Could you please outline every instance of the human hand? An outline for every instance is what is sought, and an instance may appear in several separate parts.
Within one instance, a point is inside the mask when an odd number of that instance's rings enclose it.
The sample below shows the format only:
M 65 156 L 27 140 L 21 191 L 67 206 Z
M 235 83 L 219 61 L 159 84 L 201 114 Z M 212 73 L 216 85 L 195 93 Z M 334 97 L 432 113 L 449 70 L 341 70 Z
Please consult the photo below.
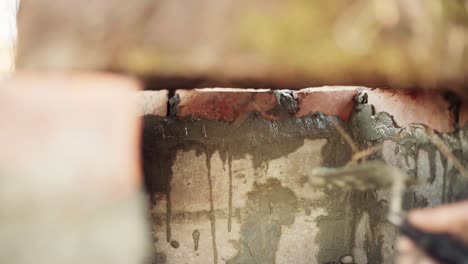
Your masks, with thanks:
M 420 228 L 425 231 L 436 233 L 446 233 L 464 242 L 468 245 L 468 201 L 457 203 L 442 206 L 430 209 L 419 209 L 411 211 L 408 215 L 408 221 L 416 227 Z M 397 263 L 402 264 L 418 263 L 431 264 L 439 263 L 438 262 L 430 258 L 417 248 L 417 246 L 409 239 L 403 236 L 398 243 L 398 247 L 399 255 Z

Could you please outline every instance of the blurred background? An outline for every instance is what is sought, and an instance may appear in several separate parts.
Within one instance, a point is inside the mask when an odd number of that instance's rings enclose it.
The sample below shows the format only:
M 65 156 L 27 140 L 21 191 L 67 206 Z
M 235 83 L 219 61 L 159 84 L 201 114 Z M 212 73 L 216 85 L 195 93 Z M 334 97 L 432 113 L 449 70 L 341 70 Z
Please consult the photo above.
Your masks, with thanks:
M 405 198 L 410 207 L 430 207 L 467 198 L 464 164 L 468 159 L 468 0 L 98 0 L 0 0 L 0 263 L 183 263 L 189 260 L 194 263 L 250 263 L 254 258 L 242 239 L 249 239 L 262 263 L 352 263 L 394 263 L 397 230 L 384 219 L 388 194 L 381 192 L 314 192 L 307 181 L 307 172 L 322 165 L 340 167 L 350 162 L 355 152 L 377 146 L 369 156 L 402 168 L 425 183 L 407 192 Z M 340 123 L 358 145 L 353 151 L 338 130 Z M 228 145 L 239 148 L 233 158 L 225 148 L 225 135 L 229 135 Z M 267 207 L 282 210 L 271 219 L 264 213 Z M 232 160 L 243 172 L 232 180 Z M 436 148 L 429 137 L 435 132 L 443 147 Z M 299 89 L 323 85 L 354 86 L 314 89 Z M 245 139 L 252 140 L 253 148 L 242 148 Z M 337 126 L 325 116 L 339 117 Z M 207 87 L 241 88 L 198 90 Z M 393 136 L 404 131 L 404 141 Z M 257 179 L 269 176 L 271 180 L 257 183 Z M 242 88 L 267 88 L 263 90 L 246 90 Z
M 126 0 L 84 1 L 22 0 L 19 15 L 18 67 L 26 69 L 88 69 L 109 70 L 159 78 L 163 86 L 184 84 L 188 86 L 206 86 L 208 80 L 212 86 L 251 87 L 272 86 L 286 88 L 310 87 L 327 84 L 401 88 L 415 87 L 424 88 L 446 88 L 466 94 L 466 73 L 468 69 L 468 2 L 464 0 L 337 0 L 328 1 L 294 0 L 204 0 L 193 2 L 178 0 Z
M 13 71 L 14 67 L 15 53 L 15 46 L 17 35 L 17 23 L 16 19 L 17 11 L 19 7 L 19 0 L 12 1 L 8 0 L 0 1 L 0 78 L 2 78 L 12 71 Z

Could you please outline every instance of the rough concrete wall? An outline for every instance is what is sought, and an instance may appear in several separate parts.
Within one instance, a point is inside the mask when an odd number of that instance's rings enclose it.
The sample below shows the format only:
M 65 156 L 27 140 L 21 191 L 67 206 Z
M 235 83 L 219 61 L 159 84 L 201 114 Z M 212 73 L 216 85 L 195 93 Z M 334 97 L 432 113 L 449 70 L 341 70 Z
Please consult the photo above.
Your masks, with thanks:
M 357 151 L 383 144 L 381 149 L 366 158 L 370 160 L 380 159 L 404 169 L 418 184 L 408 189 L 403 203 L 406 208 L 434 206 L 468 197 L 468 182 L 461 177 L 459 172 L 430 141 L 431 126 L 444 134 L 437 133 L 456 156 L 465 163 L 468 158 L 466 144 L 466 128 L 458 130 L 458 113 L 449 111 L 451 104 L 437 94 L 413 93 L 397 93 L 389 91 L 336 87 L 332 89 L 310 89 L 294 93 L 286 91 L 240 91 L 227 90 L 179 91 L 170 99 L 169 118 L 152 115 L 145 115 L 143 147 L 144 170 L 147 188 L 152 198 L 154 253 L 153 263 L 338 263 L 342 257 L 351 256 L 355 263 L 394 263 L 397 230 L 385 220 L 389 195 L 388 190 L 347 190 L 330 186 L 317 185 L 310 173 L 319 166 L 334 167 L 345 166 Z M 336 127 L 336 122 L 345 130 L 355 144 L 353 149 Z M 412 102 L 417 104 L 406 107 L 407 115 L 396 114 L 392 117 L 392 107 L 396 110 Z M 373 111 L 386 108 L 389 113 Z M 424 124 L 413 124 L 421 119 Z M 417 105 L 426 106 L 421 110 Z

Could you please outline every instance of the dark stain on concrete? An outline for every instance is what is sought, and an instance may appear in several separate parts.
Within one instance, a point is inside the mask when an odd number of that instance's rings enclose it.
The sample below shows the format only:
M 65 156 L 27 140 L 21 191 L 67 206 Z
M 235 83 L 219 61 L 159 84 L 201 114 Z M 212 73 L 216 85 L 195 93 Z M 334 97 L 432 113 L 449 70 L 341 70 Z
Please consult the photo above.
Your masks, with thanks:
M 198 251 L 199 247 L 199 245 L 200 233 L 198 229 L 195 229 L 192 233 L 192 237 L 194 241 L 194 251 Z
M 153 261 L 150 263 L 155 264 L 165 264 L 167 263 L 167 259 L 166 255 L 162 252 L 156 252 L 154 255 Z
M 227 160 L 228 158 L 228 175 L 229 179 L 228 194 L 228 232 L 231 232 L 232 228 L 232 216 L 233 190 L 232 179 L 233 181 L 232 170 L 232 156 L 230 153 L 230 147 L 229 147 L 227 155 L 228 155 Z
M 294 222 L 298 205 L 298 201 L 294 193 L 289 188 L 283 187 L 278 179 L 271 178 L 264 184 L 255 184 L 252 190 L 248 193 L 246 207 L 247 216 L 241 227 L 241 237 L 239 243 L 239 250 L 237 255 L 227 261 L 228 264 L 255 263 L 275 263 L 275 257 L 281 235 L 282 226 L 291 226 Z
M 216 150 L 220 152 L 220 157 L 225 157 L 229 147 L 230 159 L 240 159 L 249 154 L 253 157 L 253 165 L 257 170 L 268 165 L 268 161 L 284 156 L 296 150 L 304 144 L 304 139 L 328 139 L 323 149 L 322 153 L 325 166 L 342 166 L 350 159 L 351 149 L 341 137 L 327 117 L 321 113 L 299 118 L 285 113 L 286 118 L 275 121 L 266 120 L 256 113 L 251 113 L 247 117 L 232 123 L 217 122 L 191 117 L 183 119 L 171 118 L 167 119 L 151 115 L 144 116 L 142 142 L 143 171 L 145 176 L 145 186 L 151 197 L 156 193 L 165 193 L 167 197 L 166 216 L 166 239 L 169 244 L 171 240 L 171 220 L 172 216 L 171 199 L 171 190 L 172 166 L 179 150 L 194 150 L 199 154 L 205 154 L 205 148 L 213 150 L 206 154 L 211 156 Z M 347 123 L 339 121 L 346 130 Z
M 427 198 L 421 195 L 419 195 L 414 193 L 413 201 L 414 207 L 415 208 L 426 208 L 429 204 L 429 202 Z
M 176 249 L 179 248 L 180 244 L 177 240 L 172 240 L 170 243 L 171 246 Z
M 377 228 L 379 224 L 385 221 L 386 209 L 385 201 L 378 200 L 375 191 L 366 191 L 364 192 L 355 190 L 344 192 L 338 192 L 335 190 L 327 190 L 328 214 L 317 218 L 319 230 L 315 241 L 321 246 L 317 255 L 319 263 L 337 263 L 342 255 L 350 255 L 355 245 L 355 239 L 357 226 L 364 213 L 369 214 L 369 223 L 370 229 L 365 230 L 370 234 L 365 234 L 366 240 L 366 252 L 368 263 L 382 263 L 382 238 L 375 237 L 373 228 Z
M 342 140 L 340 135 L 325 115 L 319 113 L 301 118 L 290 117 L 274 121 L 265 120 L 256 113 L 251 113 L 240 123 L 227 123 L 204 120 L 196 118 L 174 119 L 164 119 L 156 116 L 148 115 L 144 117 L 143 146 L 142 153 L 146 187 L 149 193 L 166 192 L 166 185 L 172 172 L 172 165 L 177 151 L 195 149 L 199 154 L 204 153 L 203 147 L 208 145 L 211 149 L 219 151 L 221 157 L 225 157 L 228 148 L 232 159 L 240 159 L 249 154 L 253 157 L 253 164 L 256 169 L 264 165 L 269 161 L 286 155 L 296 150 L 304 144 L 304 139 L 326 139 L 330 142 L 325 146 L 324 156 L 333 153 L 332 157 L 324 157 L 330 164 L 337 159 L 344 163 L 350 156 L 350 147 Z M 341 152 L 331 151 L 337 147 L 341 148 Z M 343 127 L 347 127 L 346 123 L 340 122 Z M 206 139 L 203 131 L 207 132 Z
M 447 159 L 443 160 L 446 175 L 447 183 L 446 197 L 445 202 L 454 202 L 463 200 L 468 198 L 468 180 L 462 175 L 453 167 L 449 168 L 447 164 Z M 468 123 L 463 127 L 453 133 L 448 135 L 444 134 L 442 138 L 447 146 L 451 149 L 453 154 L 460 160 L 462 164 L 468 164 Z
M 172 235 L 171 228 L 171 217 L 172 213 L 171 198 L 171 186 L 170 181 L 171 183 L 172 174 L 167 178 L 169 178 L 166 183 L 166 195 L 167 199 L 166 208 L 166 236 L 167 242 L 170 242 L 171 240 Z
M 169 243 L 171 236 L 170 182 L 172 175 L 172 165 L 179 150 L 194 150 L 199 154 L 207 154 L 207 167 L 210 167 L 209 160 L 214 151 L 219 151 L 224 163 L 228 161 L 228 169 L 231 177 L 232 172 L 231 163 L 233 159 L 240 159 L 249 154 L 253 159 L 253 165 L 258 170 L 264 169 L 269 161 L 286 155 L 293 152 L 303 145 L 305 139 L 327 139 L 326 143 L 321 150 L 323 166 L 330 167 L 341 167 L 351 159 L 351 149 L 325 115 L 319 113 L 299 118 L 293 115 L 295 107 L 286 95 L 279 94 L 277 98 L 279 105 L 275 110 L 283 113 L 277 121 L 267 121 L 256 113 L 251 113 L 233 123 L 217 122 L 191 117 L 180 119 L 173 115 L 167 119 L 149 115 L 144 117 L 142 154 L 146 189 L 152 196 L 156 193 L 166 193 L 168 201 L 166 218 L 167 238 Z M 365 250 L 369 263 L 382 263 L 381 238 L 375 236 L 379 221 L 385 221 L 383 212 L 385 201 L 378 200 L 375 192 L 326 190 L 329 198 L 325 203 L 331 214 L 319 218 L 318 253 L 320 263 L 338 261 L 340 256 L 351 254 L 354 243 L 354 232 L 358 221 L 364 213 L 369 214 L 370 230 Z M 227 263 L 274 263 L 274 257 L 281 234 L 281 226 L 294 221 L 295 211 L 288 211 L 285 202 L 297 203 L 292 192 L 273 180 L 264 185 L 258 184 L 250 194 L 248 201 L 248 216 L 241 228 L 242 241 L 238 247 L 239 253 Z M 437 150 L 428 140 L 425 127 L 420 125 L 412 125 L 403 129 L 397 126 L 390 115 L 386 113 L 376 113 L 371 105 L 367 104 L 364 94 L 356 98 L 357 103 L 348 122 L 339 121 L 340 125 L 349 133 L 361 150 L 389 139 L 394 139 L 398 143 L 394 153 L 405 157 L 406 167 L 410 167 L 408 173 L 417 178 L 417 161 L 420 149 L 429 153 L 430 175 L 427 184 L 433 184 L 436 177 L 436 157 Z M 444 202 L 451 202 L 468 197 L 468 182 L 441 156 L 444 169 L 445 184 L 441 193 Z M 441 135 L 445 143 L 465 165 L 468 161 L 468 126 L 453 133 Z M 410 191 L 408 208 L 424 206 L 428 203 L 427 199 Z M 209 218 L 214 220 L 214 205 L 210 203 Z M 277 203 L 282 209 L 284 219 L 277 215 Z M 381 153 L 376 153 L 367 159 L 382 159 Z M 268 252 L 257 246 L 257 242 L 269 248 Z M 280 190 L 276 195 L 269 188 Z M 269 212 L 278 219 L 272 220 Z M 276 201 L 283 195 L 286 199 Z M 266 202 L 265 198 L 271 196 L 271 200 Z M 232 216 L 232 208 L 227 214 Z M 263 234 L 256 238 L 253 234 Z
M 170 191 L 170 180 L 172 172 L 172 165 L 178 150 L 194 150 L 200 154 L 207 154 L 207 167 L 210 168 L 209 159 L 215 150 L 219 151 L 223 158 L 225 150 L 229 149 L 228 161 L 235 158 L 240 159 L 249 153 L 253 158 L 253 163 L 256 168 L 261 168 L 270 160 L 289 154 L 304 144 L 304 139 L 328 139 L 322 150 L 323 165 L 330 167 L 341 167 L 351 159 L 351 149 L 326 116 L 320 113 L 302 118 L 290 117 L 276 121 L 268 121 L 254 113 L 248 116 L 242 123 L 229 124 L 191 118 L 180 120 L 166 120 L 151 116 L 145 116 L 145 131 L 143 137 L 144 142 L 150 142 L 150 146 L 144 143 L 144 148 L 150 148 L 151 152 L 143 153 L 145 173 L 150 193 Z M 281 233 L 281 224 L 274 222 L 266 223 L 261 220 L 266 216 L 261 212 L 252 212 L 246 222 L 242 224 L 242 235 L 248 243 L 244 243 L 239 246 L 239 254 L 230 261 L 236 263 L 249 259 L 254 260 L 258 263 L 272 263 L 265 260 L 273 260 Z M 251 243 L 256 240 L 248 235 L 266 231 L 261 228 L 268 228 L 269 235 L 268 239 L 270 254 L 262 251 Z M 267 210 L 276 216 L 275 203 L 265 203 Z M 171 215 L 169 203 L 166 221 L 168 233 L 170 233 L 170 223 Z M 341 126 L 350 133 L 348 123 L 340 122 Z M 284 217 L 294 218 L 294 212 L 284 213 Z M 267 195 L 276 196 L 275 191 Z M 210 210 L 210 220 L 214 218 Z M 268 243 L 260 239 L 260 243 Z M 166 188 L 159 187 L 165 184 Z M 205 132 L 209 136 L 205 138 Z M 158 128 L 162 126 L 164 130 Z M 206 151 L 207 147 L 211 151 Z M 259 188 L 263 188 L 260 184 Z
M 299 186 L 304 187 L 305 184 L 308 183 L 309 179 L 309 177 L 304 175 L 304 176 L 301 177 L 298 181 Z
M 353 138 L 358 142 L 361 147 L 369 146 L 390 139 L 394 140 L 398 143 L 395 151 L 395 155 L 400 154 L 405 160 L 405 164 L 397 164 L 397 166 L 406 167 L 408 175 L 417 180 L 418 162 L 420 150 L 428 153 L 429 176 L 427 182 L 420 182 L 420 184 L 426 184 L 433 185 L 436 178 L 437 166 L 437 155 L 441 159 L 443 171 L 443 186 L 441 191 L 442 201 L 444 202 L 456 201 L 468 197 L 468 182 L 453 167 L 449 168 L 447 159 L 437 148 L 431 141 L 427 132 L 427 127 L 419 124 L 412 124 L 405 128 L 398 128 L 391 118 L 389 114 L 384 112 L 376 113 L 371 105 L 367 104 L 367 100 L 360 100 L 356 98 L 357 102 L 350 121 L 350 129 L 353 134 Z M 467 138 L 468 125 L 452 133 L 444 134 L 437 133 L 444 143 L 461 162 L 465 164 L 468 163 L 468 136 Z M 423 206 L 428 203 L 427 198 L 421 196 L 413 199 L 410 208 Z M 370 158 L 375 158 L 380 159 L 382 154 L 378 153 Z M 456 189 L 457 195 L 454 195 L 453 189 Z M 458 185 L 453 185 L 455 181 Z
M 328 215 L 318 217 L 317 221 L 319 229 L 316 239 L 317 244 L 320 245 L 317 255 L 319 263 L 339 263 L 340 257 L 346 255 L 351 255 L 355 246 L 357 226 L 365 213 L 369 216 L 369 228 L 366 228 L 365 240 L 365 250 L 368 263 L 382 263 L 382 238 L 377 238 L 374 234 L 378 224 L 385 220 L 386 209 L 385 205 L 387 201 L 382 201 L 378 200 L 375 190 L 370 191 L 348 190 L 336 188 L 331 188 L 323 190 L 328 198 L 325 198 Z M 387 113 L 379 113 L 376 115 L 372 106 L 367 103 L 367 94 L 360 93 L 355 97 L 356 103 L 349 122 L 350 134 L 360 149 L 364 149 L 381 142 L 386 139 L 395 136 L 400 130 L 394 123 L 392 118 Z M 343 161 L 336 159 L 329 161 L 329 167 L 337 167 L 341 166 Z M 381 155 L 377 154 L 368 158 L 370 159 L 380 159 Z M 331 149 L 330 152 L 338 152 L 340 149 Z
M 369 215 L 369 228 L 366 232 L 365 250 L 368 263 L 382 263 L 382 244 L 383 238 L 374 236 L 379 224 L 385 222 L 386 200 L 378 200 L 375 191 L 359 192 L 361 191 L 338 192 L 331 190 L 325 190 L 329 198 L 328 215 L 318 218 L 319 231 L 316 242 L 320 245 L 318 256 L 319 263 L 334 263 L 338 261 L 337 256 L 351 253 L 355 242 L 355 234 L 358 222 L 365 212 Z M 412 125 L 403 129 L 397 127 L 390 115 L 386 113 L 375 113 L 373 107 L 367 103 L 365 95 L 357 94 L 355 107 L 351 116 L 349 126 L 353 139 L 358 145 L 361 150 L 389 139 L 397 140 L 397 151 L 405 157 L 407 167 L 415 166 L 407 172 L 416 179 L 418 168 L 418 157 L 420 149 L 428 152 L 429 174 L 427 184 L 433 184 L 436 176 L 436 154 L 438 150 L 430 141 L 426 133 L 426 127 L 419 125 Z M 424 207 L 429 204 L 427 198 L 408 191 L 405 204 L 407 208 Z M 444 135 L 446 145 L 455 152 L 463 144 L 447 142 L 457 136 L 452 135 Z M 445 185 L 451 185 L 445 182 L 447 177 L 445 172 L 443 176 L 444 183 L 441 192 L 443 203 L 447 197 Z M 369 159 L 382 159 L 381 153 L 377 153 L 369 157 Z M 443 168 L 447 170 L 446 158 L 442 158 Z M 330 166 L 338 166 L 331 161 Z M 452 175 L 451 179 L 457 178 Z M 461 157 L 460 153 L 456 156 Z
M 440 158 L 442 169 L 442 187 L 440 191 L 441 199 L 442 203 L 459 201 L 468 197 L 468 182 L 450 163 L 447 159 L 431 142 L 428 137 L 427 130 L 425 126 L 414 124 L 404 129 L 401 136 L 396 140 L 397 144 L 397 151 L 401 156 L 405 157 L 405 166 L 409 167 L 408 174 L 418 180 L 417 177 L 419 151 L 422 150 L 428 153 L 429 175 L 427 182 L 418 182 L 421 184 L 433 185 L 436 178 L 438 155 Z M 452 152 L 456 158 L 460 160 L 462 164 L 468 164 L 467 146 L 468 138 L 466 138 L 468 127 L 464 127 L 452 133 L 444 134 L 438 134 L 444 143 Z M 407 198 L 405 204 L 405 208 L 409 209 L 422 206 L 425 202 L 419 203 L 418 201 Z M 414 195 L 412 190 L 408 190 L 410 196 Z M 426 197 L 419 197 L 420 200 Z M 413 168 L 410 167 L 413 163 Z
M 166 256 L 164 252 L 160 252 L 156 250 L 155 250 L 153 255 L 149 256 L 148 262 L 144 262 L 146 263 L 155 264 L 166 264 L 167 258 L 166 260 Z M 159 239 L 157 236 L 153 236 L 153 244 L 155 244 L 157 243 Z
M 205 148 L 206 163 L 207 171 L 207 175 L 209 191 L 210 216 L 210 224 L 212 240 L 213 252 L 213 258 L 214 264 L 218 264 L 218 257 L 216 241 L 216 221 L 214 205 L 213 196 L 213 186 L 211 174 L 211 155 L 209 150 L 207 146 Z

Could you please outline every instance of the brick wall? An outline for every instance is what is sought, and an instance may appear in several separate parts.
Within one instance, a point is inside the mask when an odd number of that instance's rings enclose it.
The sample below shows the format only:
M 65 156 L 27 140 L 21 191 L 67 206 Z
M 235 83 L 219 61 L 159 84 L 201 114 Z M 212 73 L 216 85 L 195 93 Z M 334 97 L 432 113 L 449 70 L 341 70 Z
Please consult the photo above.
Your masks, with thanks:
M 319 166 L 336 167 L 345 165 L 358 154 L 375 148 L 365 159 L 380 160 L 402 169 L 419 183 L 407 190 L 404 197 L 404 208 L 430 207 L 467 197 L 467 182 L 453 164 L 430 140 L 432 128 L 461 162 L 466 162 L 465 136 L 463 107 L 456 107 L 441 94 L 430 92 L 331 86 L 312 88 L 296 91 L 263 89 L 259 90 L 215 88 L 191 90 L 177 90 L 168 102 L 169 112 L 159 111 L 159 117 L 144 115 L 143 150 L 144 170 L 147 189 L 152 197 L 154 253 L 156 263 L 182 263 L 188 260 L 192 263 L 336 263 L 343 257 L 351 256 L 356 263 L 393 263 L 395 255 L 394 245 L 398 233 L 385 219 L 390 192 L 383 189 L 369 191 L 349 190 L 318 185 L 311 173 Z M 459 113 L 450 109 L 463 109 Z
M 295 91 L 286 90 L 213 88 L 169 91 L 139 91 L 141 84 L 130 78 L 106 74 L 77 73 L 73 74 L 19 73 L 2 83 L 1 112 L 2 118 L 0 164 L 5 173 L 0 186 L 5 217 L 0 220 L 2 237 L 15 237 L 0 241 L 2 260 L 18 259 L 18 263 L 29 263 L 33 259 L 59 259 L 68 263 L 102 263 L 103 258 L 114 263 L 134 263 L 145 258 L 148 234 L 153 238 L 151 253 L 153 263 L 323 263 L 352 258 L 357 263 L 394 263 L 397 232 L 385 219 L 389 198 L 389 190 L 336 187 L 316 178 L 313 172 L 320 167 L 344 167 L 355 159 L 380 160 L 404 170 L 417 184 L 408 188 L 403 199 L 405 208 L 430 207 L 468 197 L 468 184 L 453 159 L 467 163 L 466 104 L 448 100 L 440 93 L 336 86 L 311 88 Z M 434 143 L 432 129 L 438 139 L 454 154 L 451 158 Z M 144 214 L 143 185 L 151 201 L 148 218 Z M 151 231 L 144 226 L 144 219 L 150 219 Z

